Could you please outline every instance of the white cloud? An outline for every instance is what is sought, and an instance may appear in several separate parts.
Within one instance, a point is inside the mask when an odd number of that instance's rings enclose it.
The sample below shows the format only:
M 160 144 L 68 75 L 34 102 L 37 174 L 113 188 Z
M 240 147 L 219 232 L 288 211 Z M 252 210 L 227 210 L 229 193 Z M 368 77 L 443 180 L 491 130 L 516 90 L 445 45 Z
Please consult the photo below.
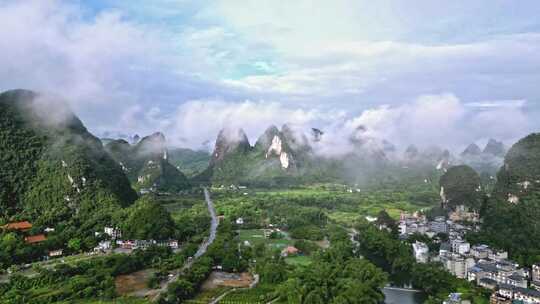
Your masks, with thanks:
M 485 108 L 523 108 L 526 104 L 526 100 L 520 99 L 516 99 L 518 100 L 499 100 L 487 101 L 473 102 L 467 103 L 464 105 L 468 107 Z
M 18 87 L 51 92 L 66 98 L 91 130 L 148 133 L 162 129 L 178 144 L 195 147 L 205 140 L 213 140 L 221 127 L 228 125 L 244 127 L 253 141 L 268 125 L 290 122 L 306 127 L 314 125 L 335 133 L 334 138 L 346 138 L 357 124 L 368 125 L 370 134 L 400 143 L 437 143 L 457 146 L 489 136 L 507 139 L 522 136 L 540 126 L 528 109 L 538 107 L 540 71 L 540 34 L 523 30 L 505 32 L 501 30 L 464 39 L 435 41 L 409 35 L 416 30 L 442 36 L 468 34 L 461 28 L 445 28 L 446 24 L 466 24 L 479 29 L 482 24 L 469 16 L 438 22 L 435 17 L 458 11 L 460 5 L 443 8 L 424 3 L 427 13 L 402 5 L 385 3 L 367 6 L 363 1 L 300 1 L 284 4 L 278 1 L 219 2 L 216 6 L 163 0 L 151 7 L 139 1 L 102 10 L 95 15 L 88 14 L 85 8 L 58 0 L 40 1 L 0 1 L 0 88 L 9 89 Z M 151 18 L 126 16 L 126 13 L 148 14 Z M 475 12 L 483 5 L 472 5 Z M 432 32 L 431 27 L 444 30 Z
M 168 136 L 173 143 L 184 146 L 193 147 L 199 147 L 203 141 L 208 140 L 213 143 L 220 129 L 225 128 L 243 128 L 253 144 L 258 137 L 271 125 L 280 126 L 287 123 L 305 127 L 323 123 L 340 116 L 340 113 L 322 113 L 317 110 L 307 110 L 299 108 L 290 108 L 278 103 L 270 102 L 254 102 L 250 101 L 238 102 L 210 101 L 191 101 L 180 106 L 171 120 L 172 123 L 167 130 Z
M 489 107 L 478 110 L 468 107 L 453 94 L 419 96 L 415 101 L 397 106 L 382 106 L 365 111 L 357 117 L 347 121 L 346 125 L 349 130 L 361 125 L 367 128 L 367 135 L 382 139 L 387 139 L 403 148 L 412 143 L 423 146 L 437 145 L 452 149 L 459 149 L 471 142 L 484 141 L 490 137 L 505 140 L 510 144 L 525 133 L 527 129 L 531 128 L 531 118 L 526 115 L 525 109 L 519 108 L 495 108 Z

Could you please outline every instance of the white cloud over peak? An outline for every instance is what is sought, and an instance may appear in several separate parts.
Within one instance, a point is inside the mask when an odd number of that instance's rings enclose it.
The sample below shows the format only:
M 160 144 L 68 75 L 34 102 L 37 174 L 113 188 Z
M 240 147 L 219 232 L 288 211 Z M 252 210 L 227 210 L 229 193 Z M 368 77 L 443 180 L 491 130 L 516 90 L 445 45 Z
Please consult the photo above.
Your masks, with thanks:
M 150 5 L 141 0 L 125 2 L 102 0 L 103 5 L 89 8 L 90 3 L 53 0 L 0 1 L 0 89 L 24 88 L 55 93 L 66 99 L 90 129 L 97 132 L 114 131 L 125 133 L 164 131 L 175 144 L 196 147 L 206 140 L 212 140 L 223 126 L 243 127 L 253 141 L 268 125 L 289 122 L 306 128 L 319 127 L 338 138 L 345 138 L 359 124 L 367 126 L 370 134 L 402 144 L 411 143 L 436 143 L 457 147 L 489 136 L 509 141 L 540 128 L 540 122 L 535 118 L 540 108 L 540 22 L 530 18 L 538 4 L 527 1 L 518 7 L 511 3 L 471 3 L 463 1 L 434 5 L 431 1 L 421 1 L 414 6 L 397 1 L 297 1 L 290 3 L 275 1 L 220 1 L 216 3 L 161 0 Z M 497 16 L 498 24 L 493 24 L 493 16 Z

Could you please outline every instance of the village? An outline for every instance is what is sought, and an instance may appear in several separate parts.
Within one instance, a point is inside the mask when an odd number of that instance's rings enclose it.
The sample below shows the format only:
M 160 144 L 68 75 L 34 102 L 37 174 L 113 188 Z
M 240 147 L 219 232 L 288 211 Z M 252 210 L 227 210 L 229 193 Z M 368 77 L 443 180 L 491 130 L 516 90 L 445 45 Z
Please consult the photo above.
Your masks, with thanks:
M 478 231 L 480 224 L 478 213 L 469 211 L 463 206 L 459 206 L 447 216 L 438 216 L 429 222 L 424 214 L 417 212 L 413 214 L 402 213 L 398 224 L 400 237 L 404 240 L 416 234 L 428 236 L 435 243 L 439 245 L 438 251 L 430 250 L 429 245 L 424 242 L 416 241 L 411 245 L 417 263 L 440 262 L 448 272 L 459 278 L 467 280 L 487 289 L 493 290 L 490 300 L 490 304 L 508 304 L 522 301 L 518 303 L 540 303 L 540 264 L 535 264 L 530 269 L 522 267 L 514 261 L 508 259 L 508 252 L 495 249 L 483 244 L 471 244 L 465 240 L 466 233 L 470 231 Z M 463 303 L 457 294 L 451 294 L 445 304 Z
M 178 240 L 140 240 L 122 239 L 122 234 L 120 229 L 115 227 L 104 227 L 103 232 L 94 232 L 94 236 L 100 240 L 92 251 L 84 253 L 84 255 L 109 254 L 112 253 L 130 253 L 137 249 L 146 249 L 151 246 L 168 247 L 174 252 L 182 250 Z M 50 227 L 45 228 L 42 232 L 35 233 L 35 227 L 29 221 L 21 221 L 19 222 L 12 222 L 0 227 L 3 230 L 17 233 L 23 236 L 25 243 L 29 246 L 36 246 L 45 245 L 50 235 L 54 234 L 55 229 Z M 54 258 L 66 257 L 66 248 L 56 247 L 45 250 L 45 254 L 40 257 L 35 261 L 48 261 Z M 81 254 L 72 250 L 67 250 L 71 252 L 71 256 L 75 256 Z M 12 273 L 14 268 L 7 269 L 8 273 Z

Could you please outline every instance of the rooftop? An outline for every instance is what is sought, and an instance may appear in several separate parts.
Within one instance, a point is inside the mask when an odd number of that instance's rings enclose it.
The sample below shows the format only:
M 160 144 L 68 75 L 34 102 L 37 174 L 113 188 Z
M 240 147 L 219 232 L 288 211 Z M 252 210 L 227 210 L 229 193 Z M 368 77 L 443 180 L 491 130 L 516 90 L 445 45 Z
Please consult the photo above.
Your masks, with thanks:
M 2 228 L 12 230 L 27 230 L 32 228 L 32 224 L 30 222 L 26 221 L 23 221 L 19 222 L 15 222 L 9 223 L 3 226 L 2 227 Z
M 40 235 L 30 236 L 25 237 L 25 242 L 29 244 L 41 242 L 46 240 L 46 236 L 43 234 L 38 234 Z
M 540 298 L 540 291 L 539 291 L 532 289 L 518 287 L 505 284 L 501 284 L 499 289 L 512 290 L 515 292 L 519 292 L 519 293 L 534 297 Z

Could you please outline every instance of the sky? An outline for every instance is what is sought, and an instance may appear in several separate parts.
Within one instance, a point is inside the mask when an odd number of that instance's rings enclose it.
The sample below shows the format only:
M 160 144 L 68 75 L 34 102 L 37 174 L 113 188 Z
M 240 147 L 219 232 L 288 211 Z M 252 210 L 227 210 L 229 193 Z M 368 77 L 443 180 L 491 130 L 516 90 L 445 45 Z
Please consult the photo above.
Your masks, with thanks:
M 371 1 L 356 0 L 314 1 L 218 0 L 214 1 L 156 0 L 114 0 L 78 1 L 44 0 L 0 1 L 0 90 L 23 88 L 48 93 L 65 100 L 93 133 L 100 136 L 126 134 L 146 135 L 156 131 L 163 131 L 172 145 L 193 148 L 210 147 L 222 127 L 243 127 L 252 141 L 270 125 L 292 124 L 301 128 L 318 127 L 329 136 L 346 138 L 361 124 L 370 136 L 387 139 L 400 147 L 413 143 L 421 146 L 434 145 L 460 149 L 472 142 L 482 144 L 492 137 L 510 144 L 540 127 L 540 1 L 463 0 Z

